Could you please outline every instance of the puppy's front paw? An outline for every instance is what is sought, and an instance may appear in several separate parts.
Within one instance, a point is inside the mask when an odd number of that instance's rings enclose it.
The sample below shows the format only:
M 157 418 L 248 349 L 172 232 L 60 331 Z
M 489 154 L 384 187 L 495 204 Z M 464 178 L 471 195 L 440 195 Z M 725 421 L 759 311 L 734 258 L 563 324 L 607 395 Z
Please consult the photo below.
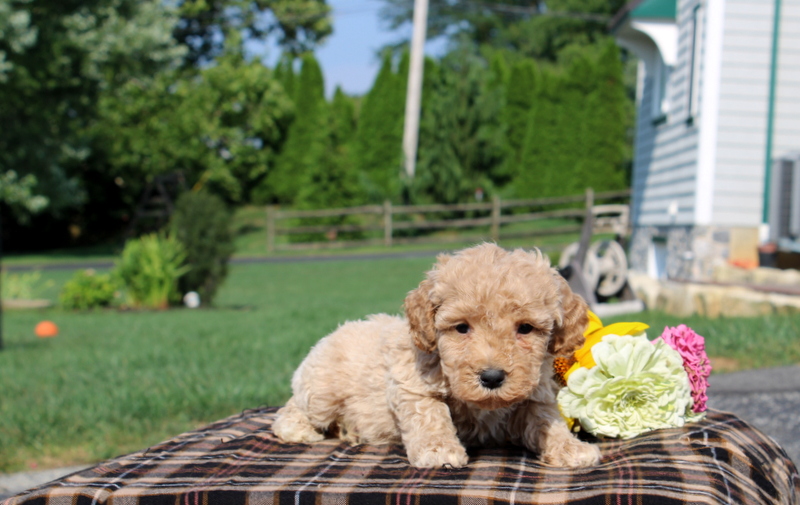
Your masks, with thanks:
M 574 438 L 566 439 L 560 446 L 550 447 L 542 454 L 542 461 L 549 465 L 565 467 L 587 467 L 595 465 L 600 461 L 601 455 L 599 448 L 596 446 L 579 440 Z
M 288 406 L 279 410 L 273 425 L 273 432 L 281 441 L 289 443 L 304 443 L 308 444 L 317 442 L 322 440 L 326 437 L 313 427 L 305 414 L 292 406 Z
M 408 453 L 409 460 L 411 465 L 418 468 L 433 468 L 447 466 L 454 468 L 460 468 L 466 465 L 468 461 L 468 457 L 465 448 L 459 443 L 445 443 L 435 444 L 416 450 L 409 450 Z

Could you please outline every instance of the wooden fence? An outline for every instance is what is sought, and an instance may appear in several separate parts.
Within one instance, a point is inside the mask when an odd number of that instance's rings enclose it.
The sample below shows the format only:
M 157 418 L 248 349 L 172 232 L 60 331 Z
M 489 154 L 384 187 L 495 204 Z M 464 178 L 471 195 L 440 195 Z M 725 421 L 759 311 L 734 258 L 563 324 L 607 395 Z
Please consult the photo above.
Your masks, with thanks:
M 387 247 L 400 244 L 432 244 L 487 239 L 497 242 L 503 239 L 572 234 L 580 232 L 582 222 L 589 207 L 597 217 L 596 228 L 615 233 L 620 227 L 619 220 L 603 220 L 603 214 L 622 215 L 627 227 L 627 202 L 630 196 L 630 189 L 595 194 L 590 188 L 582 195 L 522 200 L 502 200 L 497 197 L 485 203 L 417 205 L 393 205 L 388 200 L 382 204 L 346 208 L 311 210 L 285 210 L 275 207 L 267 208 L 267 252 L 292 250 L 325 249 L 381 245 Z M 540 221 L 548 219 L 564 220 L 565 224 L 521 230 L 506 230 L 510 224 Z M 460 233 L 443 236 L 424 233 L 438 230 L 456 230 Z M 314 223 L 315 220 L 324 221 L 338 220 L 338 223 Z M 596 205 L 602 201 L 616 202 L 610 205 Z M 466 236 L 462 232 L 473 232 Z

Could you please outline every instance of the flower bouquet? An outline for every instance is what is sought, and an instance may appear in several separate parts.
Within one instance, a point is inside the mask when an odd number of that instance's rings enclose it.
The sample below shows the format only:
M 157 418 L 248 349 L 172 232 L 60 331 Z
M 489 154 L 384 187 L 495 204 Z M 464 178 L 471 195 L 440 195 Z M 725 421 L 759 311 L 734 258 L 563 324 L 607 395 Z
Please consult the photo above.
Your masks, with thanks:
M 665 329 L 661 336 L 652 341 L 648 340 L 645 331 L 649 326 L 642 323 L 618 323 L 605 326 L 595 314 L 589 312 L 589 323 L 585 332 L 586 342 L 571 358 L 557 358 L 555 365 L 556 374 L 564 386 L 558 394 L 558 403 L 563 415 L 573 430 L 582 430 L 599 437 L 630 438 L 653 429 L 679 427 L 704 417 L 707 398 L 706 393 L 711 366 L 705 351 L 704 338 L 685 325 Z

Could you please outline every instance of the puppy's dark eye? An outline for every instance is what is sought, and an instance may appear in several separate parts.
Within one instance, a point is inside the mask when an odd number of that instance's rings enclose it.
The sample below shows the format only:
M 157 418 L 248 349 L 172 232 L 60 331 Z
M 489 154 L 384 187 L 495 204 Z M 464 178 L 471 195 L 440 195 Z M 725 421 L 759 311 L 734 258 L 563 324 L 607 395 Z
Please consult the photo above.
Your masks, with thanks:
M 468 333 L 470 328 L 468 324 L 466 323 L 462 323 L 455 326 L 456 331 L 461 334 L 466 334 Z
M 518 333 L 521 334 L 525 335 L 529 334 L 534 330 L 533 326 L 527 323 L 522 323 L 524 324 L 520 324 L 517 330 Z

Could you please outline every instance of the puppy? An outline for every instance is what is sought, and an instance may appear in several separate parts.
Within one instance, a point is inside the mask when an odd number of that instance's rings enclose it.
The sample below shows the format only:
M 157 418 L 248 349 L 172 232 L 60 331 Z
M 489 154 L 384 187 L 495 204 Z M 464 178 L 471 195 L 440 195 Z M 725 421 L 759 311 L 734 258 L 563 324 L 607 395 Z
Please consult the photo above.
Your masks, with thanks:
M 380 314 L 355 322 L 348 322 L 317 343 L 292 378 L 293 397 L 278 412 L 273 428 L 278 438 L 289 443 L 313 443 L 335 433 L 346 442 L 371 444 L 404 443 L 410 464 L 416 467 L 462 467 L 469 461 L 465 447 L 519 444 L 538 454 L 545 464 L 578 468 L 596 464 L 601 456 L 596 446 L 576 440 L 560 415 L 556 401 L 558 386 L 554 379 L 553 357 L 569 355 L 584 343 L 582 332 L 587 324 L 586 303 L 573 293 L 539 250 L 508 252 L 493 244 L 484 244 L 450 255 L 442 255 L 418 287 L 406 296 L 404 318 Z

